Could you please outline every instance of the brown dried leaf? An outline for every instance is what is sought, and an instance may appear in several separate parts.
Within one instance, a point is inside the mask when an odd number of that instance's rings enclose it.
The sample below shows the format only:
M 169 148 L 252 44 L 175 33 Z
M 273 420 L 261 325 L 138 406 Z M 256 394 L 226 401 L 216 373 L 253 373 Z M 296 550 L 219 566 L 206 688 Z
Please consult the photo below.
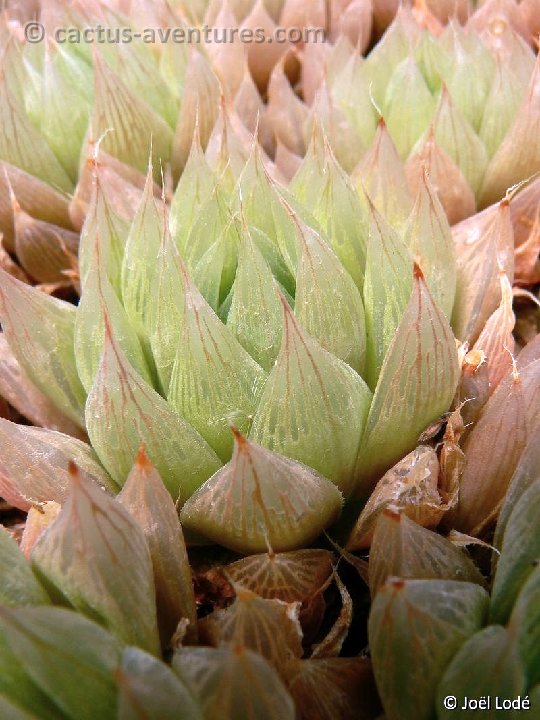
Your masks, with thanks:
M 337 618 L 329 632 L 321 642 L 313 646 L 311 657 L 313 659 L 317 659 L 337 657 L 340 653 L 344 642 L 349 632 L 353 617 L 353 605 L 351 597 L 346 587 L 335 570 L 334 573 L 334 578 L 340 593 L 342 604 L 340 612 Z

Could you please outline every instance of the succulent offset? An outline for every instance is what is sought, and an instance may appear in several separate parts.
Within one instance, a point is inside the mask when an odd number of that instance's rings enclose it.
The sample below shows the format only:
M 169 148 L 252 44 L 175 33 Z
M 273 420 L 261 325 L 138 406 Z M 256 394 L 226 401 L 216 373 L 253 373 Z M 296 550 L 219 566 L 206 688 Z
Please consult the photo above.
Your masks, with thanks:
M 489 0 L 475 11 L 461 2 L 454 20 L 441 1 L 401 8 L 377 43 L 388 7 L 359 1 L 320 3 L 231 1 L 207 3 L 38 3 L 47 41 L 25 42 L 24 23 L 34 11 L 14 3 L 0 23 L 0 227 L 4 249 L 0 259 L 0 393 L 12 410 L 0 419 L 0 496 L 28 515 L 20 546 L 0 532 L 0 708 L 2 717 L 79 718 L 233 718 L 377 718 L 411 718 L 452 717 L 444 697 L 527 697 L 535 708 L 540 702 L 538 533 L 540 409 L 539 261 L 540 227 L 540 62 L 535 45 L 534 1 Z M 326 42 L 278 46 L 162 42 L 99 43 L 57 42 L 54 27 L 184 28 L 204 21 L 220 29 L 326 26 Z

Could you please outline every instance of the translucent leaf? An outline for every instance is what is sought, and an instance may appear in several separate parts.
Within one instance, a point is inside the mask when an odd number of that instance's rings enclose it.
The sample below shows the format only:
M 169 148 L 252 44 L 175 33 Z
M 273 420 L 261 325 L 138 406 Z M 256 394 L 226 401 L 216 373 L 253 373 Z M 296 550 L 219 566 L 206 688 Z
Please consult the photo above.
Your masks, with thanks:
M 328 142 L 316 124 L 306 157 L 288 189 L 307 207 L 311 209 L 314 217 L 325 233 L 333 250 L 358 287 L 362 288 L 366 256 L 368 227 L 364 209 L 355 187 L 337 162 Z
M 322 530 L 336 519 L 341 510 L 342 496 L 335 486 L 310 468 L 269 451 L 248 440 L 234 429 L 234 448 L 231 460 L 201 487 L 187 502 L 182 511 L 181 518 L 186 527 L 204 535 L 225 546 L 240 552 L 261 552 L 270 547 L 276 550 L 290 550 L 308 544 L 318 536 Z
M 72 183 L 51 149 L 37 130 L 33 127 L 20 104 L 8 87 L 4 75 L 0 82 L 0 122 L 2 129 L 0 136 L 0 159 L 36 177 L 57 190 L 68 192 L 72 191 Z
M 104 350 L 94 384 L 89 394 L 86 409 L 87 430 L 96 452 L 120 487 L 125 483 L 140 445 L 144 442 L 149 456 L 174 500 L 182 502 L 219 467 L 218 459 L 200 435 L 181 417 L 175 414 L 166 401 L 141 378 L 127 360 L 109 327 L 106 332 Z
M 164 214 L 159 211 L 153 196 L 152 168 L 149 166 L 144 193 L 128 234 L 123 260 L 121 275 L 122 301 L 131 325 L 135 328 L 143 342 L 143 347 L 148 330 L 148 317 L 150 310 L 150 291 L 153 279 L 155 260 L 159 250 L 163 233 L 164 219 Z
M 105 316 L 112 328 L 120 346 L 137 372 L 149 383 L 153 385 L 153 379 L 138 336 L 107 275 L 107 268 L 99 244 L 99 235 L 95 234 L 91 263 L 82 288 L 83 292 L 76 313 L 74 341 L 78 374 L 85 389 L 89 393 L 97 373 L 105 339 Z
M 186 71 L 182 99 L 182 103 L 174 138 L 172 164 L 173 173 L 175 177 L 180 175 L 188 159 L 192 145 L 194 133 L 198 133 L 202 147 L 205 149 L 218 117 L 221 92 L 219 82 L 213 72 L 207 59 L 200 52 L 192 51 Z
M 191 693 L 169 667 L 152 656 L 134 647 L 128 647 L 123 652 L 121 665 L 117 671 L 116 677 L 119 687 L 117 720 L 177 720 L 180 711 L 183 720 L 202 720 L 203 715 Z
M 5 529 L 1 526 L 0 531 L 0 603 L 5 606 L 48 605 L 50 600 L 46 592 L 36 579 L 21 550 Z
M 247 590 L 238 590 L 235 602 L 226 609 L 216 610 L 199 623 L 201 635 L 207 642 L 217 646 L 228 645 L 234 647 L 246 647 L 264 657 L 285 680 L 288 676 L 287 665 L 292 657 L 302 657 L 302 632 L 298 619 L 298 603 L 288 604 L 278 600 L 266 600 Z
M 369 562 L 369 582 L 372 599 L 390 577 L 460 580 L 484 585 L 484 580 L 478 569 L 462 550 L 455 546 L 450 540 L 422 527 L 409 518 L 407 514 L 386 509 L 380 515 L 377 521 L 372 541 Z
M 19 546 L 25 557 L 29 558 L 34 545 L 45 531 L 56 519 L 61 509 L 61 505 L 54 501 L 47 501 L 42 504 L 31 507 L 27 515 Z
M 449 224 L 453 225 L 475 213 L 476 203 L 474 193 L 457 164 L 435 141 L 432 127 L 420 142 L 410 156 L 406 164 L 406 170 L 407 180 L 411 194 L 416 197 L 423 182 L 424 174 L 427 173 L 447 216 Z
M 360 191 L 364 191 L 387 222 L 394 226 L 404 223 L 412 208 L 412 200 L 408 190 L 404 167 L 383 119 L 381 118 L 370 150 L 362 159 L 352 175 L 353 180 Z M 361 200 L 365 194 L 361 192 Z
M 25 671 L 31 680 L 53 699 L 61 714 L 55 717 L 79 718 L 83 720 L 90 720 L 97 715 L 104 720 L 112 720 L 116 717 L 115 712 L 116 689 L 113 675 L 119 661 L 120 651 L 119 644 L 103 628 L 73 612 L 59 608 L 38 607 L 13 610 L 0 607 L 0 632 L 18 661 L 24 664 Z M 48 717 L 39 711 L 38 717 Z
M 83 440 L 86 436 L 85 431 L 78 425 L 69 420 L 54 404 L 51 400 L 32 383 L 11 350 L 2 332 L 0 338 L 0 395 L 23 416 L 29 420 L 31 424 L 59 431 Z
M 412 276 L 410 271 L 412 264 L 412 255 L 397 233 L 385 220 L 381 214 L 370 203 L 370 228 L 363 293 L 365 309 L 367 352 L 366 378 L 371 390 L 375 388 L 384 360 L 410 298 L 412 286 Z
M 344 361 L 359 373 L 363 373 L 365 361 L 365 335 L 364 310 L 360 293 L 352 280 L 330 248 L 318 234 L 302 223 L 298 223 L 297 232 L 301 247 L 298 269 L 296 279 L 295 314 L 302 327 L 328 351 Z
M 459 369 L 454 337 L 446 320 L 434 302 L 423 278 L 421 270 L 415 264 L 413 293 L 387 352 L 375 391 L 356 467 L 356 476 L 360 483 L 359 492 L 363 493 L 396 461 L 415 446 L 422 431 L 449 407 L 459 379 Z
M 279 553 L 272 551 L 258 555 L 251 555 L 228 565 L 223 570 L 233 584 L 246 588 L 266 599 L 278 599 L 285 602 L 306 601 L 321 590 L 332 572 L 332 552 L 320 549 L 306 549 L 289 552 Z
M 460 169 L 473 191 L 478 194 L 487 165 L 488 160 L 485 148 L 472 127 L 455 106 L 445 86 L 443 87 L 439 103 L 433 119 L 433 129 L 436 142 L 454 161 Z
M 395 69 L 387 87 L 385 97 L 385 114 L 388 130 L 393 139 L 400 156 L 403 160 L 407 158 L 414 145 L 429 125 L 435 106 L 435 101 L 414 59 L 410 57 L 403 60 Z
M 358 720 L 367 720 L 376 716 L 380 708 L 373 679 L 370 662 L 365 658 L 356 657 L 352 658 L 326 658 L 301 660 L 296 664 L 289 682 L 289 689 L 296 703 L 299 720 L 334 720 L 338 718 L 354 718 Z
M 92 266 L 92 254 L 96 246 L 99 247 L 99 252 L 106 270 L 108 278 L 116 294 L 120 297 L 121 293 L 121 270 L 125 244 L 129 230 L 129 226 L 122 216 L 118 215 L 111 205 L 105 188 L 99 175 L 96 173 L 94 180 L 94 188 L 81 234 L 79 253 L 79 270 L 82 281 L 85 285 L 86 277 Z
M 183 269 L 184 298 L 181 335 L 168 393 L 169 402 L 205 439 L 225 463 L 230 458 L 233 442 L 228 423 L 233 422 L 243 433 L 247 432 L 251 424 L 251 417 L 256 409 L 266 374 L 240 345 L 232 333 L 213 312 Z
M 499 60 L 496 65 L 495 73 L 489 94 L 485 101 L 481 124 L 478 133 L 486 148 L 489 158 L 493 157 L 509 129 L 517 113 L 527 89 L 526 81 L 514 73 L 508 64 Z
M 92 131 L 97 138 L 108 130 L 102 142 L 103 149 L 111 155 L 143 172 L 146 170 L 151 142 L 152 144 L 152 159 L 156 169 L 160 167 L 160 161 L 165 163 L 170 159 L 172 146 L 173 134 L 166 122 L 146 102 L 133 92 L 101 57 L 98 53 L 94 53 L 95 82 L 95 102 L 92 119 Z
M 535 569 L 540 552 L 540 537 L 536 531 L 540 506 L 540 481 L 537 480 L 525 491 L 517 501 L 508 519 L 492 590 L 490 621 L 496 623 L 506 623 L 510 615 L 513 606 L 522 588 L 532 575 Z
M 105 626 L 124 643 L 132 643 L 157 655 L 159 646 L 152 565 L 148 546 L 142 529 L 126 510 L 92 483 L 80 476 L 73 466 L 71 491 L 57 519 L 34 547 L 31 558 L 33 567 L 53 596 L 71 604 L 74 608 Z
M 232 290 L 231 304 L 227 319 L 227 325 L 233 332 L 240 343 L 265 371 L 269 372 L 278 355 L 282 334 L 282 314 L 280 302 L 271 270 L 254 241 L 247 226 L 243 231 L 236 278 Z
M 296 95 L 285 72 L 285 60 L 289 56 L 285 55 L 275 67 L 271 75 L 268 87 L 268 117 L 277 138 L 292 152 L 301 157 L 305 154 L 304 128 L 308 113 L 308 109 L 305 105 Z
M 530 688 L 536 683 L 540 682 L 540 607 L 538 603 L 538 599 L 540 592 L 540 566 L 536 565 L 524 583 L 515 602 L 509 622 L 509 632 L 516 636 L 527 677 L 527 684 Z
M 55 431 L 15 424 L 0 418 L 0 494 L 15 506 L 27 511 L 31 505 L 53 500 L 60 503 L 64 502 L 69 485 L 68 463 L 71 459 L 77 463 L 83 476 L 114 494 L 118 488 L 99 463 L 96 455 L 89 445 L 74 438 Z
M 196 641 L 196 611 L 191 572 L 181 527 L 175 506 L 157 471 L 148 458 L 145 451 L 141 448 L 136 462 L 117 498 L 137 521 L 143 530 L 149 546 L 156 589 L 156 601 L 162 648 L 167 648 L 180 620 L 187 617 L 190 624 L 188 631 L 190 640 Z
M 267 380 L 253 423 L 250 438 L 268 448 L 309 465 L 334 482 L 346 495 L 352 490 L 353 482 L 352 474 L 358 446 L 372 395 L 361 378 L 347 365 L 324 349 L 299 326 L 285 301 L 282 301 L 284 313 L 284 329 L 282 345 L 276 363 Z
M 199 212 L 212 195 L 217 179 L 207 163 L 201 146 L 198 126 L 194 135 L 190 153 L 174 194 L 171 204 L 169 221 L 171 234 L 178 248 L 185 248 L 191 228 Z
M 505 193 L 507 189 L 524 178 L 532 176 L 540 169 L 540 152 L 537 140 L 540 126 L 540 60 L 537 59 L 534 71 L 530 81 L 526 96 L 501 144 L 489 164 L 487 168 L 481 190 L 479 203 L 480 207 L 484 207 L 499 200 Z
M 333 100 L 346 116 L 350 124 L 356 131 L 357 137 L 365 143 L 365 150 L 369 148 L 376 130 L 376 117 L 370 94 L 370 81 L 363 59 L 353 52 L 346 63 L 338 63 L 335 77 L 330 80 L 331 91 Z
M 455 303 L 452 318 L 452 325 L 456 335 L 462 341 L 474 342 L 491 314 L 495 311 L 501 300 L 501 289 L 499 275 L 501 267 L 512 282 L 513 276 L 514 257 L 513 248 L 513 232 L 508 202 L 504 200 L 498 205 L 498 210 L 487 218 L 487 222 L 480 224 L 479 219 L 476 224 L 470 223 L 462 229 L 459 224 L 453 231 L 457 268 L 457 282 Z
M 437 488 L 439 472 L 439 465 L 435 451 L 428 446 L 420 445 L 388 471 L 378 482 L 359 516 L 347 543 L 347 547 L 354 550 L 369 547 L 378 518 L 386 508 L 392 508 L 404 513 L 422 526 L 432 527 L 437 525 L 444 511 L 444 507 Z
M 254 31 L 261 28 L 267 41 L 258 47 L 248 44 L 246 47 L 250 74 L 261 90 L 267 87 L 268 81 L 272 70 L 280 58 L 288 49 L 287 44 L 268 43 L 268 38 L 273 38 L 277 27 L 270 13 L 269 2 L 246 2 L 247 7 L 253 6 L 247 17 L 243 18 L 242 29 L 250 29 Z
M 455 718 L 473 716 L 474 710 L 465 711 L 461 709 L 469 699 L 486 698 L 491 709 L 481 711 L 483 717 L 493 719 L 501 717 L 510 717 L 514 714 L 498 710 L 496 705 L 502 706 L 503 698 L 515 698 L 524 692 L 525 688 L 524 672 L 514 638 L 511 633 L 503 627 L 495 625 L 487 627 L 473 635 L 458 651 L 449 665 L 437 689 L 437 718 Z M 444 698 L 448 696 L 457 696 L 457 708 L 450 712 L 445 708 Z
M 456 263 L 453 240 L 449 224 L 435 190 L 430 181 L 428 173 L 424 172 L 413 209 L 404 230 L 404 239 L 413 256 L 422 268 L 434 300 L 446 317 L 450 319 L 454 302 L 456 283 Z
M 174 654 L 172 664 L 175 671 L 193 690 L 201 705 L 205 718 L 220 718 L 220 720 L 249 720 L 253 718 L 260 720 L 293 720 L 296 716 L 293 701 L 275 670 L 258 654 L 241 646 L 234 648 L 182 648 Z
M 52 297 L 16 280 L 0 269 L 0 315 L 4 336 L 15 356 L 34 384 L 68 417 L 83 428 L 82 411 L 85 399 L 85 392 L 78 378 L 73 348 L 75 309 L 71 304 Z
M 387 720 L 426 720 L 433 717 L 435 711 L 437 686 L 452 658 L 466 640 L 483 626 L 488 600 L 486 592 L 478 585 L 448 580 L 409 580 L 393 579 L 379 591 L 372 605 L 368 626 L 370 647 L 375 677 Z M 403 667 L 410 668 L 410 673 L 403 674 Z

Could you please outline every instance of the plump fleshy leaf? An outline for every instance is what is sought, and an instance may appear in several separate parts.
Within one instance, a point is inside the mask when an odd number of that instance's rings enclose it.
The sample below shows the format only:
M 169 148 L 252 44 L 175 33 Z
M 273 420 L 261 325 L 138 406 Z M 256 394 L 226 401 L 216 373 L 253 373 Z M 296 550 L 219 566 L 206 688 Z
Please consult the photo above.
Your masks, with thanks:
M 205 718 L 220 718 L 220 720 L 248 720 L 253 717 L 259 720 L 295 720 L 295 710 L 293 701 L 275 670 L 258 654 L 241 646 L 230 648 L 182 648 L 175 653 L 172 661 L 173 669 L 192 689 L 201 704 Z
M 350 179 L 337 162 L 328 142 L 321 129 L 315 124 L 311 142 L 304 160 L 289 187 L 290 191 L 309 209 L 325 233 L 332 248 L 358 287 L 362 288 L 366 256 L 368 228 L 364 209 L 357 192 Z
M 538 601 L 540 590 L 540 567 L 536 566 L 523 585 L 516 600 L 509 623 L 509 631 L 516 634 L 527 677 L 527 686 L 532 686 L 540 681 L 540 608 Z
M 456 286 L 456 264 L 454 246 L 449 224 L 441 204 L 426 172 L 425 172 L 417 195 L 416 201 L 404 231 L 404 239 L 413 256 L 420 265 L 425 275 L 427 284 L 436 303 L 447 318 L 451 318 Z
M 447 668 L 437 690 L 437 718 L 455 718 L 472 717 L 475 711 L 463 712 L 462 708 L 467 701 L 466 699 L 487 698 L 491 707 L 488 711 L 482 710 L 483 717 L 496 719 L 507 714 L 500 709 L 502 698 L 515 698 L 523 694 L 525 689 L 525 678 L 522 664 L 513 634 L 501 626 L 496 625 L 488 627 L 472 636 L 458 651 Z M 457 708 L 449 711 L 445 709 L 444 700 L 447 696 L 457 697 Z
M 387 352 L 410 298 L 412 285 L 412 257 L 407 247 L 396 231 L 392 228 L 374 206 L 370 205 L 370 226 L 364 285 L 364 294 L 367 348 L 367 359 L 366 378 L 370 387 L 374 390 Z
M 180 716 L 186 720 L 202 720 L 203 716 L 192 694 L 169 667 L 152 656 L 135 647 L 128 647 L 123 651 L 121 664 L 116 673 L 116 679 L 119 686 L 117 720 L 175 720 Z
M 377 521 L 371 546 L 369 565 L 369 576 L 370 590 L 372 598 L 390 577 L 460 580 L 484 585 L 484 579 L 474 564 L 461 549 L 445 538 L 436 533 L 426 529 L 409 519 L 406 513 L 397 513 L 392 510 L 387 509 L 382 512 Z
M 332 553 L 322 549 L 306 549 L 289 552 L 277 553 L 270 551 L 264 554 L 249 556 L 226 566 L 223 571 L 234 584 L 255 592 L 263 598 L 281 600 L 286 602 L 305 601 L 323 588 L 332 571 Z
M 143 530 L 123 507 L 94 484 L 80 476 L 76 468 L 71 466 L 72 484 L 71 491 L 57 519 L 42 536 L 33 549 L 31 558 L 33 567 L 55 598 L 61 598 L 79 611 L 102 624 L 123 642 L 135 644 L 157 655 L 159 647 L 152 562 Z
M 32 504 L 38 504 L 52 500 L 63 504 L 69 487 L 68 463 L 71 459 L 78 464 L 81 474 L 90 481 L 112 493 L 119 489 L 99 463 L 97 456 L 89 445 L 70 436 L 50 430 L 18 425 L 0 417 L 0 494 L 14 505 L 24 510 L 28 510 Z
M 61 505 L 54 501 L 47 501 L 40 505 L 31 507 L 27 515 L 23 532 L 21 537 L 19 546 L 26 558 L 30 557 L 33 547 L 46 529 L 55 521 L 61 509 Z
M 170 383 L 168 397 L 170 403 L 205 439 L 225 463 L 230 458 L 233 442 L 229 426 L 231 421 L 243 432 L 247 432 L 251 424 L 251 418 L 256 408 L 265 378 L 265 372 L 245 351 L 228 328 L 219 320 L 182 267 L 184 294 L 181 321 L 181 334 Z
M 412 295 L 387 352 L 374 395 L 356 467 L 357 479 L 360 483 L 359 492 L 364 492 L 395 462 L 414 447 L 421 432 L 441 414 L 447 410 L 455 391 L 459 376 L 459 369 L 454 338 L 448 323 L 434 302 L 424 280 L 420 268 L 415 265 Z
M 336 256 L 321 236 L 299 221 L 297 227 L 299 242 L 301 247 L 296 278 L 295 315 L 302 327 L 325 349 L 348 364 L 359 374 L 364 374 L 366 337 L 363 303 L 359 290 Z
M 508 519 L 492 590 L 491 612 L 490 621 L 497 623 L 506 623 L 515 601 L 521 589 L 531 576 L 534 571 L 540 552 L 540 535 L 535 531 L 540 505 L 540 481 L 537 480 L 521 495 Z
M 310 468 L 257 445 L 234 430 L 234 448 L 231 460 L 201 487 L 186 503 L 181 514 L 182 521 L 186 527 L 204 535 L 225 546 L 241 552 L 261 552 L 268 548 L 283 551 L 309 544 L 327 526 L 339 516 L 342 503 L 341 493 L 331 482 Z
M 22 552 L 15 541 L 4 528 L 0 526 L 0 604 L 8 606 L 45 605 L 50 603 L 49 597 L 34 575 Z
M 352 474 L 358 446 L 371 398 L 371 394 L 366 384 L 350 367 L 324 349 L 300 327 L 286 303 L 283 299 L 284 327 L 282 345 L 276 363 L 267 380 L 253 423 L 250 438 L 274 451 L 309 465 L 334 482 L 347 495 L 352 490 L 353 482 Z
M 120 644 L 100 626 L 73 612 L 59 608 L 35 607 L 14 610 L 2 607 L 0 611 L 0 633 L 17 660 L 22 663 L 29 678 L 58 706 L 60 713 L 57 717 L 78 718 L 89 720 L 97 715 L 105 720 L 113 720 L 115 716 L 115 699 L 116 689 L 113 675 L 120 658 Z
M 371 654 L 376 681 L 386 716 L 390 720 L 422 720 L 434 717 L 437 685 L 452 658 L 467 639 L 480 629 L 484 622 L 488 600 L 486 592 L 478 585 L 448 580 L 411 580 L 393 579 L 379 591 L 372 605 L 368 626 Z M 413 675 L 403 673 L 403 667 L 409 667 Z
M 148 458 L 145 451 L 140 449 L 136 462 L 117 498 L 138 522 L 144 532 L 150 549 L 156 590 L 156 601 L 162 648 L 167 648 L 180 620 L 184 618 L 189 619 L 188 639 L 196 641 L 196 611 L 191 572 L 182 531 L 176 508 L 157 471 Z
M 227 324 L 243 347 L 263 369 L 269 372 L 275 361 L 278 354 L 282 335 L 282 312 L 276 285 L 270 267 L 261 253 L 247 226 L 242 233 L 242 242 L 234 285 L 231 290 L 231 303 L 227 318 Z
M 75 308 L 70 304 L 50 296 L 26 285 L 0 270 L 0 315 L 4 336 L 17 359 L 32 381 L 63 413 L 79 426 L 83 427 L 82 410 L 85 400 L 85 393 L 77 373 L 73 348 L 75 313 Z
M 369 547 L 378 518 L 385 508 L 392 508 L 400 511 L 422 526 L 433 527 L 437 525 L 443 513 L 442 501 L 437 489 L 439 473 L 439 464 L 436 453 L 430 446 L 420 445 L 388 471 L 378 482 L 361 512 L 348 540 L 347 547 L 353 550 Z
M 183 501 L 220 466 L 218 459 L 202 437 L 182 417 L 178 416 L 161 396 L 146 383 L 130 364 L 121 349 L 119 343 L 107 326 L 103 353 L 94 384 L 89 394 L 86 409 L 87 430 L 96 452 L 120 487 L 126 481 L 141 443 L 145 444 L 148 455 L 155 466 L 173 499 Z

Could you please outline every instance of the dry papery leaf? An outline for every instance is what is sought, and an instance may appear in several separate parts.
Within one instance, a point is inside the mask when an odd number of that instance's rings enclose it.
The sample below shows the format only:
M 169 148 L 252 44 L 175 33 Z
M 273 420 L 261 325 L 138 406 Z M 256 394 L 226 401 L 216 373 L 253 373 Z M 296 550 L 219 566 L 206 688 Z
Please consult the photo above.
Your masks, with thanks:
M 421 445 L 410 453 L 393 467 L 379 480 L 360 515 L 347 542 L 347 547 L 350 551 L 370 547 L 378 516 L 387 508 L 401 510 L 421 525 L 432 527 L 436 526 L 448 508 L 438 491 L 439 465 L 436 452 L 430 447 Z

